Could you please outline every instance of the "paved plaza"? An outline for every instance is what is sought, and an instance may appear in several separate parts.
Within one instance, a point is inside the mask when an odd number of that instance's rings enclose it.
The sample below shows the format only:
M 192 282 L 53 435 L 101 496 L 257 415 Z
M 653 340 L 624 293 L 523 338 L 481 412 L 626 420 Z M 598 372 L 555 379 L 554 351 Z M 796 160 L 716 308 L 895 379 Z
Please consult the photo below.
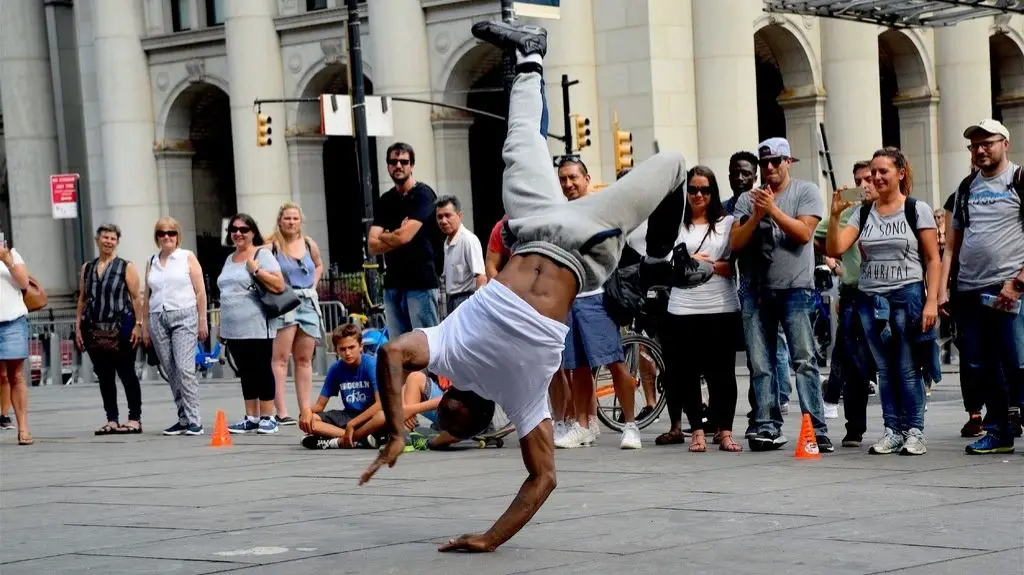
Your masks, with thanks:
M 406 573 L 472 574 L 551 573 L 699 573 L 746 574 L 793 573 L 938 575 L 968 573 L 1024 573 L 1024 455 L 965 456 L 959 429 L 964 420 L 955 374 L 937 388 L 926 417 L 929 454 L 922 457 L 871 456 L 863 449 L 841 449 L 814 462 L 792 458 L 799 417 L 790 416 L 784 433 L 792 440 L 781 452 L 688 454 L 684 447 L 654 447 L 653 437 L 668 427 L 666 416 L 645 431 L 642 452 L 619 451 L 617 435 L 605 430 L 595 448 L 557 451 L 558 487 L 532 523 L 493 555 L 440 555 L 435 548 L 450 536 L 487 529 L 517 491 L 525 474 L 516 442 L 499 449 L 407 453 L 363 488 L 356 479 L 375 455 L 371 450 L 310 452 L 299 445 L 300 433 L 294 426 L 274 436 L 235 436 L 231 449 L 210 448 L 210 437 L 161 437 L 158 432 L 173 421 L 175 410 L 165 383 L 143 384 L 144 435 L 93 437 L 103 419 L 99 391 L 94 385 L 31 389 L 32 447 L 17 447 L 13 430 L 0 434 L 0 572 L 4 575 L 67 573 L 279 574 Z M 209 434 L 217 408 L 226 410 L 230 422 L 239 417 L 242 404 L 238 384 L 212 383 L 202 386 L 203 412 Z M 877 436 L 881 412 L 872 398 L 870 440 Z M 737 428 L 741 432 L 747 382 L 743 378 Z M 830 434 L 837 447 L 844 432 L 834 421 Z

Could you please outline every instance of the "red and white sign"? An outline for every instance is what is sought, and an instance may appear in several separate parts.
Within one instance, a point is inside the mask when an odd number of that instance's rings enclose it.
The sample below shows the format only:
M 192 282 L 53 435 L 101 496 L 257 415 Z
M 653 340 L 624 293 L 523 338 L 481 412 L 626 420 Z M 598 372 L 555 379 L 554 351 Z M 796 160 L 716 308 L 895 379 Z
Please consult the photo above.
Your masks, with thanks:
M 70 174 L 59 174 L 51 175 L 50 180 L 50 186 L 52 209 L 52 215 L 54 219 L 74 219 L 78 217 L 77 202 L 77 185 L 80 175 L 76 173 Z

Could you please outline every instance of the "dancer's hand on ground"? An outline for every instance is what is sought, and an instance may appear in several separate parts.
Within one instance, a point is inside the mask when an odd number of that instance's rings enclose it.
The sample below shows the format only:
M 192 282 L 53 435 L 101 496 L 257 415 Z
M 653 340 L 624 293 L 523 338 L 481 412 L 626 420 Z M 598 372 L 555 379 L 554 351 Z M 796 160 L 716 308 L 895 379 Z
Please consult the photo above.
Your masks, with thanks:
M 441 546 L 438 550 L 441 552 L 459 551 L 476 552 L 490 552 L 494 550 L 492 547 L 488 537 L 484 534 L 466 534 L 454 539 L 449 540 L 449 542 Z
M 404 437 L 393 435 L 385 447 L 380 453 L 376 459 L 361 476 L 359 484 L 362 485 L 366 483 L 370 480 L 380 467 L 386 464 L 390 467 L 394 466 L 399 455 L 403 453 L 405 446 L 405 442 Z

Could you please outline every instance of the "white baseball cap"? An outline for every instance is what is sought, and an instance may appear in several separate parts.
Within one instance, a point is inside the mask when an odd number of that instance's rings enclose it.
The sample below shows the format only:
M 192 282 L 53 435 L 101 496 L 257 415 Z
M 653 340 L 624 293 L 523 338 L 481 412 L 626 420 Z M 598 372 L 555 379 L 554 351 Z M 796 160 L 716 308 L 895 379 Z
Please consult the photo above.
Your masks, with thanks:
M 991 118 L 987 118 L 969 127 L 963 133 L 964 138 L 970 139 L 980 132 L 987 133 L 993 135 L 999 135 L 1008 140 L 1010 139 L 1009 130 L 1001 123 Z

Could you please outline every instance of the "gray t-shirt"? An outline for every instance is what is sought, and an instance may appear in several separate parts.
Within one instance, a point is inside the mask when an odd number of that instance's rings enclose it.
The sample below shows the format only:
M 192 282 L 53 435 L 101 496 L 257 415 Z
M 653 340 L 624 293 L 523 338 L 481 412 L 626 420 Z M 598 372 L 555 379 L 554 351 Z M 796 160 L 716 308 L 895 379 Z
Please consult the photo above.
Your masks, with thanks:
M 772 252 L 772 262 L 767 275 L 767 289 L 814 289 L 813 269 L 814 265 L 813 240 L 802 245 L 791 238 L 772 220 L 775 247 Z M 820 220 L 824 216 L 825 207 L 824 200 L 818 187 L 810 182 L 792 178 L 788 187 L 776 196 L 775 203 L 783 212 L 791 217 L 814 216 Z M 736 202 L 734 213 L 737 220 L 753 214 L 753 204 L 751 192 L 743 192 Z M 741 272 L 745 277 L 748 273 L 741 267 Z M 764 221 L 772 221 L 767 215 Z
M 1020 221 L 1021 192 L 1013 190 L 1010 186 L 1016 166 L 1012 162 L 1004 172 L 990 178 L 985 178 L 979 173 L 971 183 L 967 203 L 969 227 L 964 232 L 961 223 L 954 218 L 952 227 L 963 232 L 959 261 L 958 289 L 972 290 L 1002 283 L 1016 276 L 1024 265 L 1024 230 Z
M 924 281 L 924 275 L 918 241 L 909 226 L 904 207 L 894 214 L 883 216 L 878 213 L 873 203 L 859 238 L 859 244 L 850 249 L 860 249 L 862 258 L 859 288 L 862 292 L 874 295 L 888 293 L 902 287 Z M 925 202 L 916 201 L 917 231 L 936 228 L 933 211 Z M 860 230 L 860 214 L 858 210 L 851 215 L 847 225 Z
M 220 337 L 227 339 L 270 339 L 276 335 L 276 330 L 272 328 L 265 315 L 257 292 L 253 289 L 254 279 L 247 269 L 244 262 L 236 263 L 232 261 L 233 254 L 228 256 L 216 283 L 220 291 Z M 259 248 L 256 258 L 260 267 L 269 272 L 280 272 L 280 265 L 268 249 Z

